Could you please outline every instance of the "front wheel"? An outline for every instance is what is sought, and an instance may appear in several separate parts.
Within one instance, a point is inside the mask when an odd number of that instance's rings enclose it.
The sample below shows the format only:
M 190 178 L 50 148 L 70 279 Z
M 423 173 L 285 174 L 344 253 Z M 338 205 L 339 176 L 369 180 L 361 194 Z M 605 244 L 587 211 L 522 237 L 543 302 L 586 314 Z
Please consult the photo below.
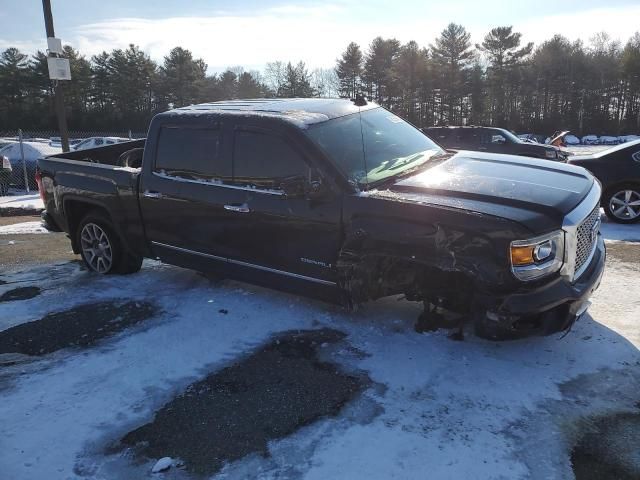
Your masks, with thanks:
M 105 216 L 95 213 L 90 213 L 81 221 L 77 231 L 77 244 L 85 264 L 91 271 L 102 274 L 110 274 L 114 273 L 121 274 L 133 273 L 141 269 L 142 258 L 131 254 L 125 250 L 110 221 Z
M 615 222 L 624 224 L 633 223 L 640 221 L 640 185 L 634 184 L 626 184 L 614 188 L 610 190 L 604 199 L 603 205 L 606 215 Z

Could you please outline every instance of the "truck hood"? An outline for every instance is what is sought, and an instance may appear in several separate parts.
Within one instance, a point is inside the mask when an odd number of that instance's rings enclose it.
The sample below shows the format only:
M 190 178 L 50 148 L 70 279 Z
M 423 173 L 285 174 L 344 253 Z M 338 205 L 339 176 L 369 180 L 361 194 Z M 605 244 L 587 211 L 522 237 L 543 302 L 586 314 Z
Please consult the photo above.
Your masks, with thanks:
M 401 179 L 389 187 L 387 194 L 406 201 L 444 205 L 496 216 L 519 222 L 535 233 L 553 230 L 561 227 L 565 215 L 572 210 L 586 197 L 594 182 L 592 175 L 582 168 L 555 162 L 508 155 L 462 151 L 447 160 L 410 177 Z

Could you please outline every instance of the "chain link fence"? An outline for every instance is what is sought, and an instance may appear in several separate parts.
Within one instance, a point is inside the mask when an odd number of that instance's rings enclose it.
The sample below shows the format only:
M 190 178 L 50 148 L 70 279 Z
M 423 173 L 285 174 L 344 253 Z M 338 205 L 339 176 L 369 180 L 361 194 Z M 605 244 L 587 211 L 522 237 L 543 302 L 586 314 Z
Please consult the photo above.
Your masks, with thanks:
M 15 131 L 0 131 L 0 196 L 29 193 L 37 190 L 35 175 L 38 158 L 62 152 L 61 139 L 57 131 L 19 130 Z M 69 132 L 70 146 L 72 150 L 98 147 L 122 141 L 146 138 L 146 133 L 135 132 L 73 131 Z

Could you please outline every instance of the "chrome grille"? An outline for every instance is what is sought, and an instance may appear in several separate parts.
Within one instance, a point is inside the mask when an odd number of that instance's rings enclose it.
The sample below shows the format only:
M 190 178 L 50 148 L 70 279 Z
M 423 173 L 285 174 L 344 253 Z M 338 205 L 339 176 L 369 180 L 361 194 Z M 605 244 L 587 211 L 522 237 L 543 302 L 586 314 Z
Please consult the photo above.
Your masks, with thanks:
M 589 260 L 595 248 L 597 239 L 597 234 L 599 230 L 600 218 L 600 209 L 598 204 L 577 228 L 576 233 L 576 249 L 575 266 L 576 278 L 581 274 L 583 268 Z

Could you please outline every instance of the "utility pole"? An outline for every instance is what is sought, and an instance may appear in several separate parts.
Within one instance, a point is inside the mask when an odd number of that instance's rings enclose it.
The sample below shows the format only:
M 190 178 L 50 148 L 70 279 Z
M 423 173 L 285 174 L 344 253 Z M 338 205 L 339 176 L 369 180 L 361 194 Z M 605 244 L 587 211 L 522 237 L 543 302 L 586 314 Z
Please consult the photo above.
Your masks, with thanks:
M 50 69 L 50 76 L 53 85 L 55 100 L 55 107 L 61 139 L 62 148 L 65 152 L 70 150 L 69 145 L 69 139 L 64 102 L 64 97 L 62 84 L 59 80 L 52 77 L 51 68 Z M 50 0 L 42 0 L 47 39 L 55 38 L 53 19 Z M 49 57 L 56 56 L 58 52 L 53 52 L 49 49 Z

